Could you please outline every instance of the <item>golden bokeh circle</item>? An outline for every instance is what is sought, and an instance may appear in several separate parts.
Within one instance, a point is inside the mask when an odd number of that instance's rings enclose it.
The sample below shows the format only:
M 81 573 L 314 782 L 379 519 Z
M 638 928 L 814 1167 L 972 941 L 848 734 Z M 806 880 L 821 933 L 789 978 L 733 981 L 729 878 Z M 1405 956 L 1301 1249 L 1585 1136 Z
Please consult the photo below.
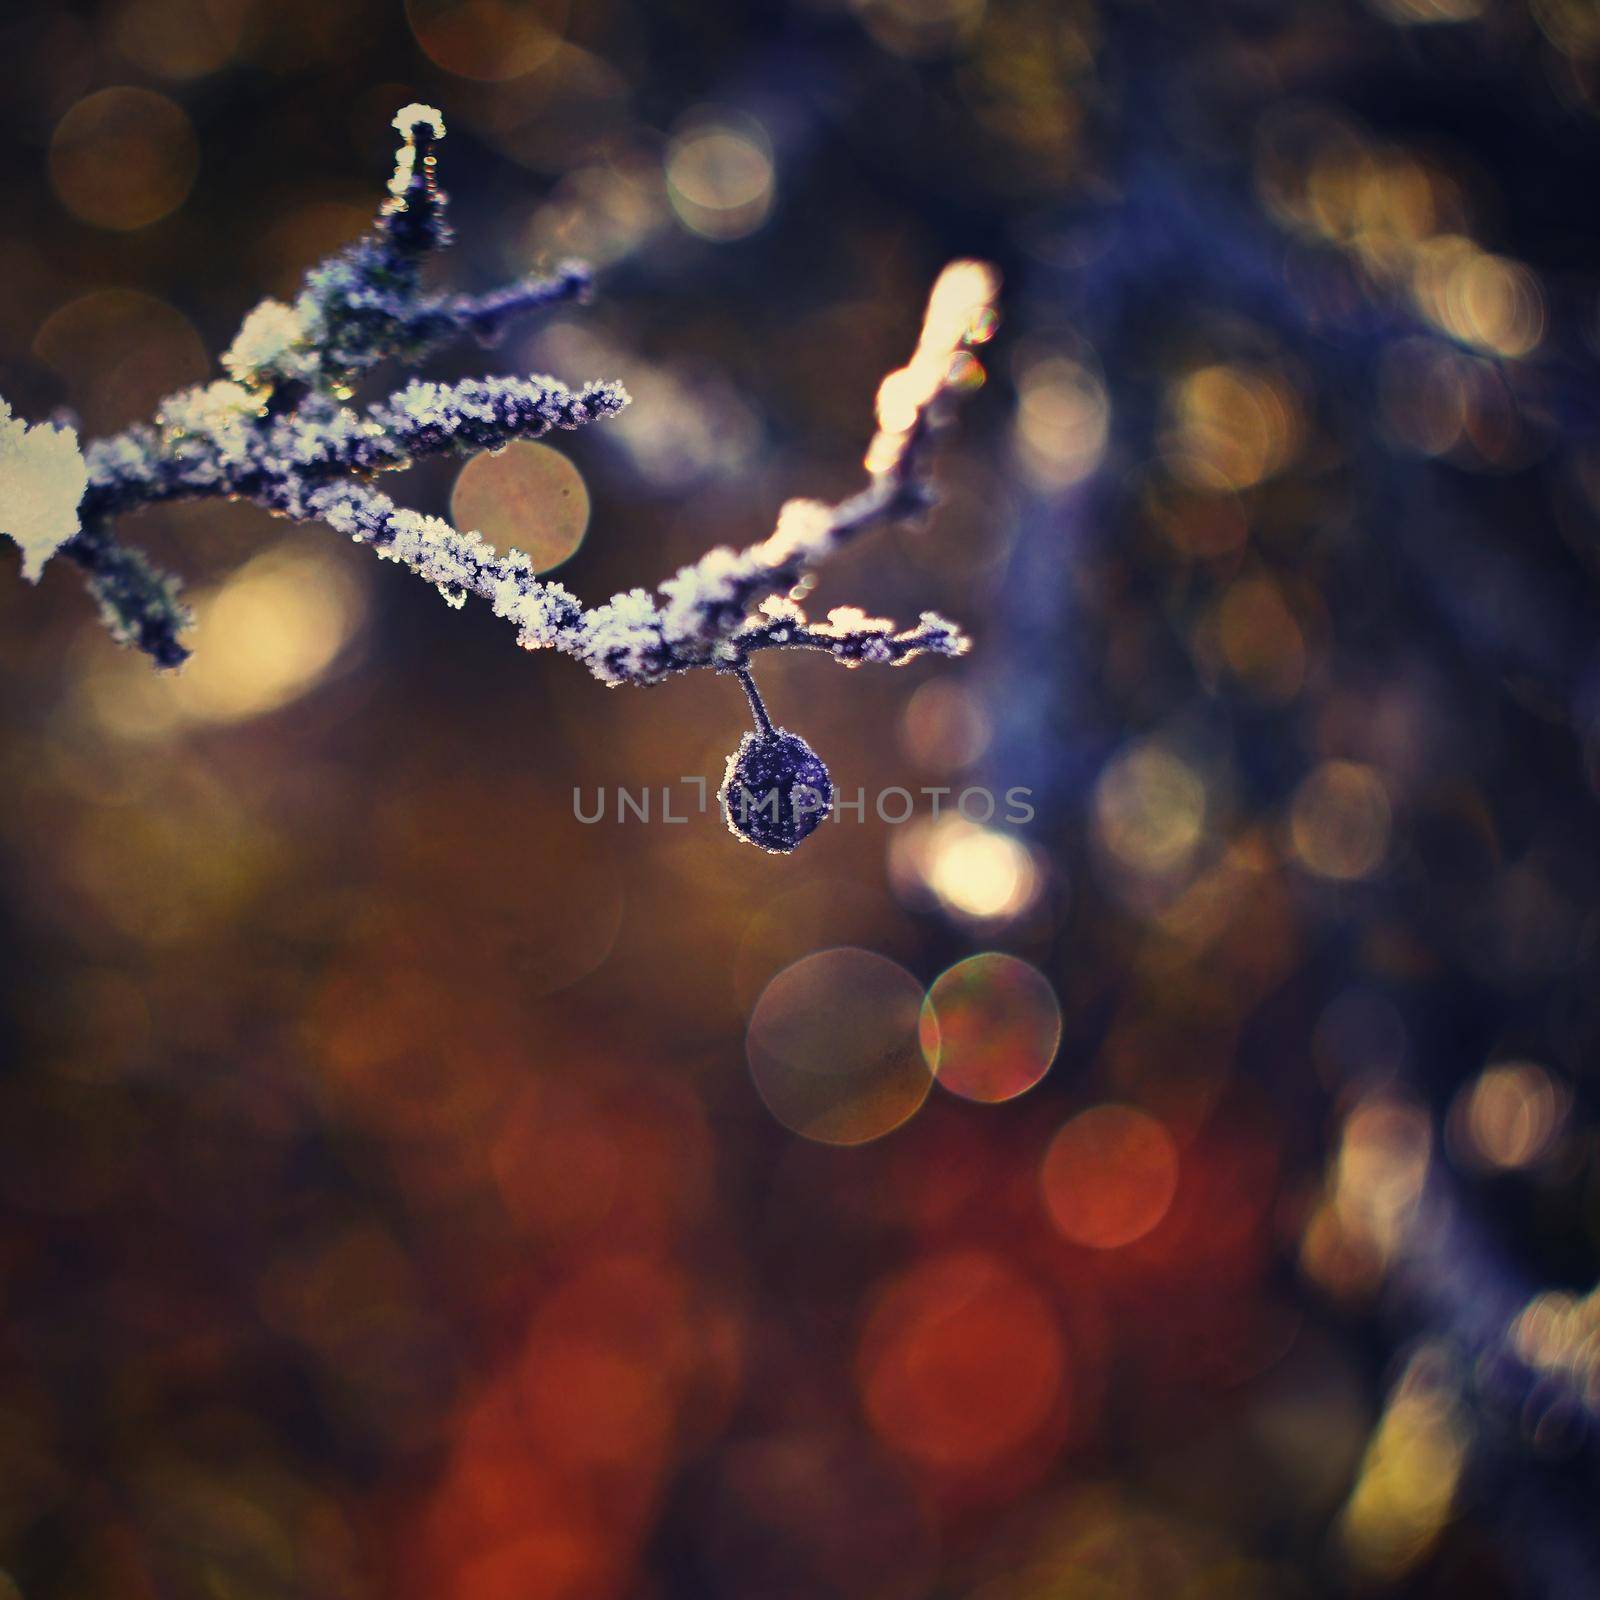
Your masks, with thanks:
M 787 967 L 769 982 L 752 1013 L 746 1040 L 748 1063 L 758 1092 L 775 1117 L 795 1133 L 824 1144 L 855 1145 L 881 1137 L 908 1120 L 924 1103 L 933 1082 L 918 1038 L 924 988 L 910 972 L 884 956 L 847 946 L 816 952 Z
M 146 89 L 121 86 L 96 91 L 77 101 L 62 117 L 52 136 L 48 163 L 52 182 L 61 203 L 83 222 L 115 231 L 135 231 L 174 212 L 188 196 L 198 171 L 198 148 L 192 124 L 184 110 L 168 97 Z
M 136 290 L 95 289 L 58 307 L 41 324 L 32 343 L 32 355 L 68 384 L 68 396 L 88 436 L 111 431 L 152 415 L 166 396 L 205 379 L 209 365 L 204 345 L 190 321 L 170 303 Z
M 457 76 L 483 82 L 502 82 L 524 76 L 542 66 L 561 48 L 567 10 L 566 0 L 406 0 L 405 11 L 418 45 L 437 66 Z
M 755 122 L 740 120 L 725 122 L 698 121 L 676 136 L 667 151 L 665 171 L 669 199 L 680 221 L 689 230 L 711 241 L 730 241 L 748 236 L 763 225 L 773 204 L 775 175 L 772 151 L 764 130 Z
M 458 474 L 451 496 L 452 517 L 458 529 L 475 531 L 499 548 L 514 546 L 529 556 L 534 572 L 548 572 L 570 558 L 582 544 L 590 516 L 590 499 L 583 476 L 567 456 L 545 444 L 518 440 L 502 451 L 482 454 L 469 460 Z
M 142 69 L 163 78 L 182 81 L 203 77 L 227 65 L 236 55 L 256 0 L 122 0 L 111 18 L 111 36 L 119 52 Z
M 1203 840 L 1208 796 L 1196 771 L 1169 749 L 1147 741 L 1118 754 L 1103 770 L 1094 791 L 1094 831 L 1099 842 L 1122 865 L 1141 874 L 1159 875 L 1183 868 Z
M 1305 778 L 1294 795 L 1290 809 L 1290 841 L 1301 864 L 1318 876 L 1340 882 L 1367 878 L 1380 867 L 1388 851 L 1392 816 L 1387 791 L 1377 772 L 1361 763 L 1336 759 L 1323 762 Z

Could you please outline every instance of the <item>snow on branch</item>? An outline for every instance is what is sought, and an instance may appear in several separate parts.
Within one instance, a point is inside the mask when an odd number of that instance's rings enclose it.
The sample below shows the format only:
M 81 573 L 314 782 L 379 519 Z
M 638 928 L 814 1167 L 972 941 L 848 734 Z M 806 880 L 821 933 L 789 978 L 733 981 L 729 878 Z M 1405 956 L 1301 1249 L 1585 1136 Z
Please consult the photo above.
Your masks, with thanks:
M 997 275 L 981 262 L 956 261 L 938 277 L 912 359 L 882 382 L 865 489 L 837 505 L 798 499 L 783 506 L 772 534 L 745 549 L 717 548 L 651 590 L 634 589 L 587 608 L 560 583 L 539 579 L 523 552 L 498 552 L 475 533 L 400 507 L 370 485 L 372 476 L 435 453 L 474 453 L 611 418 L 629 402 L 621 384 L 593 381 L 574 389 L 551 377 L 492 377 L 447 383 L 416 380 L 360 410 L 349 404 L 357 380 L 385 360 L 411 365 L 462 335 L 491 344 L 514 319 L 588 295 L 590 272 L 577 262 L 478 296 L 424 293 L 422 264 L 452 238 L 433 153 L 445 130 L 438 110 L 410 104 L 393 119 L 402 139 L 385 202 L 368 234 L 311 270 L 292 304 L 267 298 L 246 316 L 220 362 L 227 377 L 169 396 L 152 419 L 79 450 L 71 430 L 23 426 L 0 401 L 0 527 L 20 542 L 30 579 L 57 550 L 79 565 L 113 635 L 170 668 L 188 656 L 177 583 L 113 534 L 114 519 L 143 505 L 195 498 L 238 498 L 295 521 L 319 521 L 423 576 L 454 606 L 475 595 L 513 625 L 524 648 L 562 650 L 607 684 L 648 685 L 699 666 L 736 674 L 759 705 L 747 668 L 754 653 L 781 647 L 824 651 L 845 665 L 901 664 L 921 654 L 961 655 L 969 643 L 954 623 L 928 611 L 909 629 L 846 606 L 813 624 L 787 592 L 828 557 L 873 527 L 922 512 L 934 500 L 925 471 L 926 448 L 958 393 L 982 378 L 970 349 L 993 332 Z M 803 742 L 762 720 L 754 737 Z M 790 827 L 765 848 L 789 849 L 805 831 Z
M 87 470 L 72 429 L 43 424 L 30 427 L 12 416 L 9 406 L 0 399 L 0 530 L 10 535 L 21 547 L 23 576 L 36 583 L 45 563 L 78 529 L 77 508 L 86 486 Z

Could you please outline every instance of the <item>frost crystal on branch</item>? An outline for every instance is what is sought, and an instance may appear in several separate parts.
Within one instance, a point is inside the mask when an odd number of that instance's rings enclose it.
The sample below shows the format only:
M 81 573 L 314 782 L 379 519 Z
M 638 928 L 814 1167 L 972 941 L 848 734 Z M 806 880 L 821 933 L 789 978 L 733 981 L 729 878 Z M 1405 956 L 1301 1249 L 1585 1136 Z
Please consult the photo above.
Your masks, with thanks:
M 416 380 L 360 410 L 349 404 L 358 378 L 387 359 L 411 364 L 463 334 L 491 344 L 513 319 L 587 294 L 591 275 L 577 262 L 476 297 L 424 292 L 421 266 L 452 237 L 434 170 L 445 123 L 438 110 L 413 103 L 393 119 L 402 139 L 386 200 L 367 235 L 310 271 L 292 304 L 268 298 L 248 313 L 220 362 L 228 377 L 168 397 L 152 420 L 78 450 L 71 430 L 23 426 L 0 404 L 0 526 L 22 544 L 27 577 L 58 549 L 79 565 L 113 635 L 172 668 L 188 656 L 176 582 L 114 536 L 113 519 L 142 505 L 192 498 L 238 498 L 295 521 L 319 521 L 423 576 L 454 606 L 475 595 L 513 625 L 523 648 L 562 650 L 607 684 L 647 685 L 697 667 L 739 674 L 759 707 L 747 666 L 755 652 L 782 647 L 824 651 L 845 665 L 902 664 L 920 654 L 961 655 L 969 643 L 953 622 L 927 611 L 908 629 L 848 606 L 813 624 L 786 592 L 829 556 L 878 524 L 917 514 L 933 502 L 924 470 L 927 442 L 945 419 L 950 397 L 982 376 L 968 348 L 991 334 L 997 281 L 992 268 L 968 260 L 948 266 L 935 285 L 915 355 L 882 383 L 867 488 L 839 504 L 790 500 L 770 536 L 742 550 L 716 548 L 651 591 L 636 587 L 588 609 L 560 583 L 540 579 L 522 551 L 499 552 L 473 532 L 398 506 L 369 480 L 429 454 L 479 452 L 615 416 L 629 401 L 620 384 L 594 381 L 573 389 L 552 377 L 494 377 L 446 383 Z M 763 847 L 790 849 L 816 822 L 791 819 Z M 759 715 L 757 745 L 776 737 Z
M 42 423 L 31 427 L 12 416 L 9 406 L 0 399 L 0 530 L 10 535 L 21 547 L 23 576 L 36 583 L 48 558 L 78 532 L 78 506 L 87 483 L 87 469 L 73 430 Z

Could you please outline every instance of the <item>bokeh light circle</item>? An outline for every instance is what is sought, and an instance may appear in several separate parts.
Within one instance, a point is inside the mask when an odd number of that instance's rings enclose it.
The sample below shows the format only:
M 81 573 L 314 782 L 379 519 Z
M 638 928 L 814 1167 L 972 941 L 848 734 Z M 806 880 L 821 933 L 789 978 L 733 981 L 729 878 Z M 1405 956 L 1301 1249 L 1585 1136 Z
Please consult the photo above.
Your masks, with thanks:
M 438 67 L 457 76 L 482 82 L 501 82 L 525 76 L 549 61 L 562 46 L 561 34 L 567 19 L 566 0 L 405 0 L 406 15 L 420 48 Z
M 534 572 L 548 572 L 570 558 L 581 545 L 589 522 L 590 499 L 583 476 L 569 458 L 546 444 L 519 440 L 498 453 L 483 453 L 468 461 L 458 475 L 452 492 L 451 509 L 456 526 L 481 533 L 490 543 L 500 547 L 514 546 L 529 556 Z
M 965 1099 L 993 1103 L 1012 1099 L 1036 1085 L 1049 1069 L 1062 1036 L 1061 1010 L 1051 983 L 1030 963 L 1002 952 L 987 952 L 964 959 L 946 970 L 931 986 L 923 1005 L 921 1032 L 924 1053 L 939 1084 Z
M 115 231 L 134 231 L 170 214 L 187 198 L 198 170 L 198 147 L 187 113 L 168 97 L 142 88 L 112 87 L 89 94 L 69 108 L 53 132 L 49 160 L 52 183 L 62 204 L 82 221 Z
M 945 679 L 930 679 L 911 694 L 902 717 L 902 741 L 908 753 L 919 763 L 939 773 L 958 771 L 974 763 L 988 746 L 992 732 L 989 718 L 977 695 L 960 683 Z
M 1071 1119 L 1056 1135 L 1046 1153 L 1040 1173 L 1044 1204 L 1057 1230 L 1069 1241 L 1095 1249 L 1114 1249 L 1131 1243 L 1151 1232 L 1168 1212 L 1176 1191 L 1179 1163 L 1175 1142 L 1160 1121 L 1135 1107 L 1108 1103 L 1091 1108 Z
M 774 197 L 774 165 L 769 143 L 759 124 L 743 120 L 736 122 L 700 122 L 677 135 L 668 150 L 665 167 L 668 196 L 676 214 L 687 229 L 709 240 L 726 241 L 742 238 L 757 230 L 768 216 Z
M 1016 920 L 1034 909 L 1042 892 L 1041 875 L 1033 854 L 1023 842 L 1008 831 L 970 822 L 958 814 L 948 812 L 936 819 L 920 819 L 894 830 L 889 847 L 889 874 L 897 894 L 905 904 L 920 908 L 936 904 L 963 921 L 986 926 Z
M 40 326 L 32 344 L 32 355 L 67 384 L 69 398 L 88 435 L 108 432 L 152 415 L 167 395 L 205 379 L 209 366 L 205 346 L 189 319 L 166 301 L 129 289 L 100 289 L 78 296 L 53 311 Z
M 978 1471 L 1003 1465 L 1043 1430 L 1060 1398 L 1068 1360 L 1058 1318 L 1043 1294 L 1007 1262 L 987 1253 L 962 1252 L 922 1262 L 886 1285 L 866 1323 L 857 1353 L 857 1378 L 870 1424 L 887 1444 L 924 1465 L 945 1471 Z
M 327 674 L 362 624 L 364 607 L 359 584 L 329 552 L 324 542 L 290 538 L 246 563 L 216 590 L 198 598 L 197 615 L 207 643 L 188 670 L 172 679 L 170 698 L 174 711 L 196 722 L 242 722 L 290 703 L 315 687 Z
M 255 0 L 123 0 L 113 14 L 110 32 L 118 51 L 147 72 L 172 80 L 190 80 L 205 76 L 228 64 L 238 50 L 244 28 L 254 8 Z
M 755 1087 L 774 1116 L 793 1132 L 821 1143 L 850 1146 L 878 1138 L 904 1123 L 924 1102 L 933 1083 L 918 1036 L 924 988 L 908 971 L 881 955 L 847 945 L 814 953 L 784 969 L 767 984 L 752 1014 L 745 1042 Z
M 1295 854 L 1306 868 L 1318 876 L 1338 881 L 1350 881 L 1367 877 L 1381 865 L 1389 847 L 1391 816 L 1387 792 L 1378 774 L 1368 766 L 1345 760 L 1325 760 L 1299 785 L 1290 808 L 1290 838 Z
M 1530 1061 L 1511 1061 L 1490 1066 L 1458 1092 L 1449 1117 L 1449 1130 L 1458 1154 L 1470 1165 L 1502 1170 L 1517 1170 L 1535 1165 L 1549 1154 L 1570 1111 L 1570 1096 L 1543 1067 Z
M 1102 772 L 1094 791 L 1094 830 L 1099 841 L 1121 865 L 1141 874 L 1158 875 L 1183 868 L 1203 839 L 1207 799 L 1204 784 L 1194 770 L 1175 754 L 1155 743 L 1141 743 L 1115 757 Z
M 1064 354 L 1034 355 L 1018 376 L 1018 403 L 1014 428 L 1020 459 L 1029 476 L 1046 488 L 1063 489 L 1082 480 L 1099 467 L 1110 438 L 1110 404 L 1100 376 Z

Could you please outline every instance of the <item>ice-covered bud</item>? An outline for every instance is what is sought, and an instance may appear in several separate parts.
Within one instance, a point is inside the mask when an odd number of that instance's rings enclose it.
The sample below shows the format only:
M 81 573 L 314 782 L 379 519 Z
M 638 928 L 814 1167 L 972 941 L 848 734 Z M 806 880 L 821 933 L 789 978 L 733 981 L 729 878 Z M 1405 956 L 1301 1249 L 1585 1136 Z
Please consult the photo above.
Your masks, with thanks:
M 392 119 L 391 125 L 407 140 L 416 139 L 419 128 L 426 135 L 436 140 L 445 138 L 445 128 L 442 114 L 438 109 L 423 103 L 413 102 L 401 108 Z
M 424 153 L 432 143 L 443 138 L 445 130 L 442 115 L 434 108 L 413 102 L 400 110 L 391 123 L 403 136 L 404 142 L 397 154 L 395 170 L 389 184 L 390 195 L 404 201 L 414 180 L 416 159 L 420 148 Z
M 729 831 L 770 853 L 789 853 L 814 831 L 833 809 L 833 787 L 827 767 L 803 739 L 782 729 L 771 728 L 745 733 L 738 748 L 729 758 L 719 798 Z
M 21 546 L 23 576 L 36 583 L 46 560 L 79 531 L 78 509 L 87 485 L 87 469 L 73 430 L 43 423 L 31 427 L 12 415 L 7 403 L 0 399 L 0 531 L 9 535 Z
M 445 221 L 446 197 L 435 183 L 433 146 L 445 135 L 444 120 L 436 108 L 415 102 L 399 110 L 392 122 L 403 138 L 389 185 L 390 198 L 380 216 L 379 235 L 388 247 L 389 259 L 378 263 L 380 278 L 392 272 L 405 279 L 412 279 L 419 257 L 448 243 L 451 236 Z M 414 280 L 405 285 L 409 293 L 416 292 Z

